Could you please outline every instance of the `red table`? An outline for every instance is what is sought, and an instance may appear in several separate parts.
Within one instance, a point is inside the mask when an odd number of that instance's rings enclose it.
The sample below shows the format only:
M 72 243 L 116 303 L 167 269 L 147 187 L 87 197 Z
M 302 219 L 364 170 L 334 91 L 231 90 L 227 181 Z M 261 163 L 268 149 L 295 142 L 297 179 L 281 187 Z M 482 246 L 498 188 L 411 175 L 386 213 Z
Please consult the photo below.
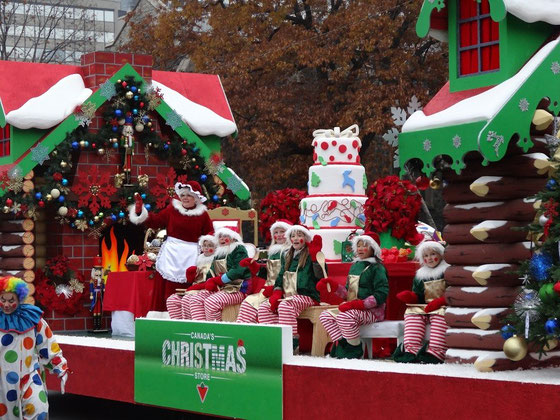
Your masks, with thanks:
M 108 312 L 117 311 L 128 311 L 134 314 L 135 318 L 140 317 L 144 317 L 149 311 L 154 309 L 153 304 L 154 291 L 157 283 L 156 278 L 157 273 L 154 271 L 131 271 L 127 272 L 110 272 L 107 279 L 103 304 L 103 310 Z

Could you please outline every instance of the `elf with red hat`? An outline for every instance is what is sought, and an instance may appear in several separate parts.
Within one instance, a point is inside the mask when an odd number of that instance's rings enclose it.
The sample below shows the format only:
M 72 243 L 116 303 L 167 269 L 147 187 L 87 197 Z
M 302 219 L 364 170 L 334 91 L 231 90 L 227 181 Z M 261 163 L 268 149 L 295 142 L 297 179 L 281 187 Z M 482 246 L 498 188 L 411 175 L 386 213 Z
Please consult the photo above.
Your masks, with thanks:
M 165 301 L 174 292 L 178 285 L 187 281 L 185 273 L 185 269 L 196 264 L 196 259 L 199 253 L 198 246 L 199 237 L 213 232 L 213 226 L 205 205 L 206 198 L 199 183 L 195 181 L 189 181 L 183 184 L 179 182 L 175 184 L 175 189 L 178 199 L 172 199 L 171 204 L 158 213 L 148 213 L 139 194 L 135 194 L 136 204 L 129 207 L 129 216 L 131 223 L 140 224 L 148 228 L 167 228 L 167 238 L 161 248 L 156 261 L 156 269 L 165 281 L 163 289 L 154 309 L 159 310 L 165 310 Z
M 268 300 L 262 303 L 258 309 L 258 322 L 264 324 L 284 324 L 292 327 L 294 342 L 294 350 L 298 347 L 299 339 L 297 324 L 297 318 L 304 309 L 318 304 L 320 300 L 319 293 L 316 288 L 316 284 L 322 276 L 322 270 L 317 261 L 317 255 L 322 247 L 322 238 L 318 234 L 313 238 L 308 229 L 300 225 L 294 225 L 286 231 L 286 236 L 289 240 L 291 245 L 287 252 L 281 254 L 281 268 L 276 279 L 273 290 L 268 295 Z
M 287 220 L 281 219 L 275 222 L 271 225 L 270 230 L 272 241 L 268 249 L 268 258 L 266 264 L 266 280 L 262 283 L 264 287 L 257 287 L 253 289 L 260 292 L 248 295 L 241 304 L 237 320 L 240 323 L 256 323 L 258 316 L 258 307 L 267 300 L 265 293 L 270 297 L 275 282 L 280 271 L 281 257 L 289 248 L 289 244 L 286 238 L 286 232 L 293 224 Z M 249 258 L 249 261 L 243 260 L 240 264 L 251 264 L 252 262 Z
M 352 247 L 355 257 L 354 261 L 350 269 L 345 287 L 330 278 L 322 278 L 317 285 L 318 291 L 325 291 L 329 288 L 346 301 L 340 304 L 338 309 L 323 311 L 319 318 L 332 340 L 331 356 L 338 358 L 362 358 L 363 352 L 360 337 L 360 326 L 384 320 L 385 312 L 385 304 L 389 290 L 387 272 L 381 261 L 381 250 L 379 244 L 379 236 L 375 233 L 370 232 L 354 236 L 352 240 Z
M 221 321 L 222 311 L 224 307 L 241 303 L 249 291 L 251 274 L 248 268 L 240 265 L 240 261 L 248 257 L 247 250 L 243 244 L 239 231 L 236 227 L 223 227 L 216 230 L 215 235 L 218 241 L 218 246 L 209 272 L 204 287 L 208 293 L 200 293 L 193 296 L 190 302 L 191 315 L 193 320 Z M 194 290 L 196 286 L 190 286 L 187 291 Z
M 421 266 L 417 271 L 413 280 L 412 291 L 403 291 L 397 294 L 397 298 L 407 304 L 407 308 L 405 312 L 405 326 L 403 346 L 396 349 L 392 359 L 398 362 L 427 363 L 443 363 L 447 347 L 445 341 L 445 334 L 448 328 L 444 318 L 445 304 L 444 294 L 446 286 L 443 274 L 450 265 L 443 260 L 444 248 L 441 242 L 426 240 L 417 246 L 414 257 L 419 261 Z M 427 323 L 431 324 L 429 340 L 426 347 L 423 343 Z

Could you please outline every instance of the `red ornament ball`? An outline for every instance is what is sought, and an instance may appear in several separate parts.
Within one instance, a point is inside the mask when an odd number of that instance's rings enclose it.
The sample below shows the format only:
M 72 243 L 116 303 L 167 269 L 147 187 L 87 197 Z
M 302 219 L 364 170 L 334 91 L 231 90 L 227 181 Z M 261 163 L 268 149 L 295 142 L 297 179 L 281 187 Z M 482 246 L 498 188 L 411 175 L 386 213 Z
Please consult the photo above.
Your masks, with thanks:
M 5 200 L 7 201 L 5 202 L 8 207 L 11 207 L 13 203 L 13 200 L 9 198 Z
M 187 150 L 186 149 L 182 149 L 181 152 L 181 153 L 183 156 L 187 154 Z
M 122 87 L 126 87 L 127 86 L 127 82 L 125 81 L 124 81 L 121 83 Z
M 45 206 L 45 202 L 41 200 L 41 201 L 38 202 L 39 207 L 41 207 L 41 208 Z
M 142 102 L 140 102 L 139 105 L 140 108 L 143 108 L 144 107 L 144 103 Z

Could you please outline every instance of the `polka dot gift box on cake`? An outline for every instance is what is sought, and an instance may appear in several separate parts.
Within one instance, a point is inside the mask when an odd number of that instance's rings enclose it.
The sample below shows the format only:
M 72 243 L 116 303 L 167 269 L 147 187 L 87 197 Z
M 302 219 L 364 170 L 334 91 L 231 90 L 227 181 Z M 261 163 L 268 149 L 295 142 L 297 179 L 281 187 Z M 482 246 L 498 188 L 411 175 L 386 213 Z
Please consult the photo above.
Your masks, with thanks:
M 314 151 L 313 156 L 314 163 L 309 169 L 308 191 L 309 195 L 300 201 L 300 223 L 310 229 L 312 233 L 320 235 L 323 240 L 323 251 L 328 261 L 341 262 L 342 244 L 353 231 L 365 227 L 364 204 L 367 198 L 365 193 L 367 186 L 367 180 L 364 167 L 360 163 L 359 153 L 361 144 L 358 125 L 353 125 L 342 131 L 338 128 L 315 130 L 313 142 Z

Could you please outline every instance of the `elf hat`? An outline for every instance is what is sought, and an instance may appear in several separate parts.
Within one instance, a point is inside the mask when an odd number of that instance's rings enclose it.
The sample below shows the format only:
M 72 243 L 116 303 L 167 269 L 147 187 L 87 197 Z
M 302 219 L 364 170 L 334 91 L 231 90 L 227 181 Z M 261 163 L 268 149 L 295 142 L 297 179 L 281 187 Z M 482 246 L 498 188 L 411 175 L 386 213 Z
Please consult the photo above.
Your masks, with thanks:
M 352 239 L 352 249 L 355 255 L 357 255 L 357 246 L 358 242 L 362 241 L 368 244 L 372 248 L 374 252 L 374 256 L 381 259 L 381 252 L 379 235 L 374 232 L 366 232 L 366 233 L 355 235 Z
M 415 253 L 415 258 L 423 265 L 423 256 L 426 251 L 430 249 L 434 250 L 436 252 L 443 257 L 444 251 L 444 247 L 442 243 L 437 241 L 431 240 L 425 240 L 419 244 L 416 248 Z
M 243 241 L 239 232 L 239 228 L 232 226 L 225 226 L 227 227 L 222 227 L 216 230 L 215 233 L 215 237 L 219 239 L 219 236 L 225 236 L 235 240 L 239 242 L 243 242 Z
M 312 235 L 309 230 L 305 227 L 301 225 L 291 225 L 286 231 L 285 235 L 288 240 L 291 236 L 293 232 L 299 231 L 303 233 L 307 242 L 310 242 L 312 239 Z
M 23 280 L 16 277 L 6 276 L 0 278 L 0 294 L 5 293 L 15 293 L 17 296 L 20 303 L 22 303 L 27 298 L 29 291 L 27 283 Z
M 188 181 L 184 184 L 178 181 L 174 186 L 176 194 L 180 197 L 184 194 L 188 194 L 193 196 L 202 202 L 205 202 L 207 199 L 202 192 L 202 189 L 200 185 L 197 181 Z
M 273 223 L 270 227 L 270 233 L 273 234 L 273 231 L 277 228 L 281 228 L 287 231 L 293 224 L 289 221 L 285 219 L 279 219 Z
M 204 242 L 206 241 L 210 242 L 215 246 L 217 246 L 218 242 L 216 237 L 212 235 L 202 235 L 199 239 L 198 244 L 201 248 L 202 247 Z

